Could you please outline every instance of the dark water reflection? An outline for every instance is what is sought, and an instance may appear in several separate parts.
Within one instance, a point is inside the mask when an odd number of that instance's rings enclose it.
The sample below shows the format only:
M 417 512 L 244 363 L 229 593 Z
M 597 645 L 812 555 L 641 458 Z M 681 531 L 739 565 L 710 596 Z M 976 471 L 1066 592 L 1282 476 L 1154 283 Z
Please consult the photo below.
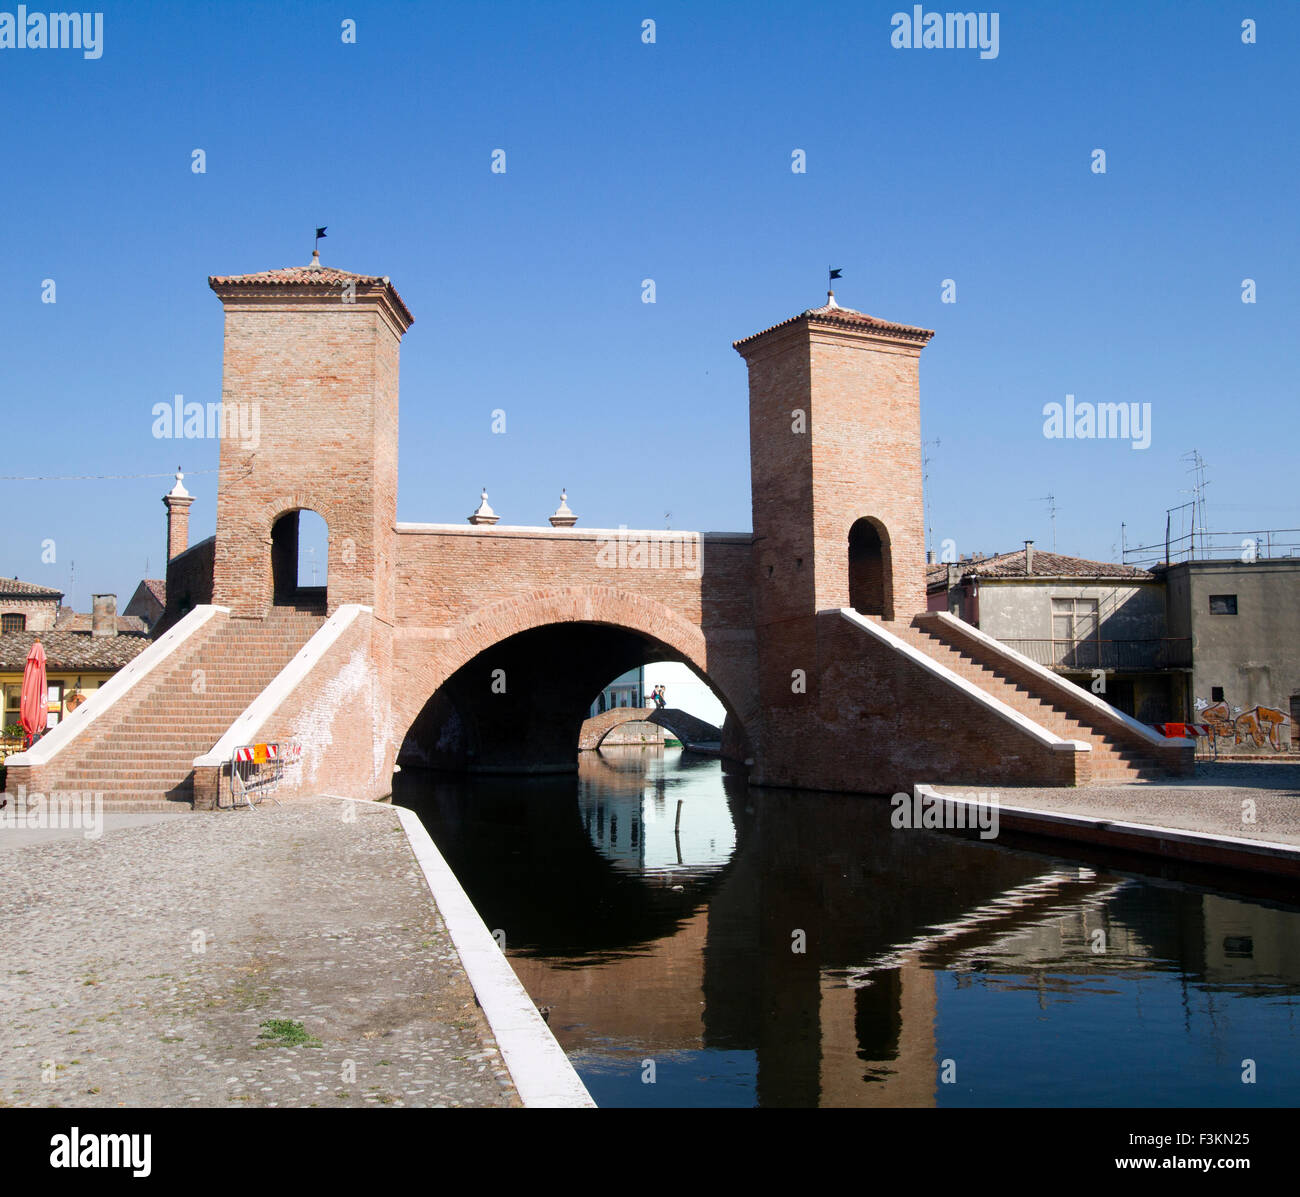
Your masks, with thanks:
M 1254 899 L 924 830 L 893 830 L 883 800 L 747 788 L 712 761 L 635 748 L 583 754 L 578 779 L 466 779 L 407 772 L 395 778 L 394 801 L 416 809 L 490 928 L 504 930 L 512 964 L 600 1105 L 648 1106 L 1295 1105 L 1300 1099 L 1300 909 L 1276 900 Z M 1242 1083 L 1245 1060 L 1254 1060 L 1256 1082 Z

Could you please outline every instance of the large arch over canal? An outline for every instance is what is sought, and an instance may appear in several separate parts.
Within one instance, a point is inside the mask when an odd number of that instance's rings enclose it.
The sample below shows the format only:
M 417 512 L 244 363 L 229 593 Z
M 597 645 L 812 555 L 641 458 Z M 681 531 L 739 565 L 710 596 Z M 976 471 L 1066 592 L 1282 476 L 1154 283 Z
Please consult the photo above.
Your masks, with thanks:
M 396 647 L 394 679 L 394 727 L 399 733 L 398 763 L 495 772 L 574 772 L 581 728 L 594 697 L 612 676 L 651 661 L 683 662 L 714 690 L 728 712 L 727 743 L 732 755 L 743 760 L 750 750 L 753 692 L 746 670 L 749 664 L 725 638 L 715 651 L 708 630 L 686 620 L 665 603 L 612 586 L 578 586 L 535 591 L 503 600 L 466 617 L 440 637 L 404 637 Z

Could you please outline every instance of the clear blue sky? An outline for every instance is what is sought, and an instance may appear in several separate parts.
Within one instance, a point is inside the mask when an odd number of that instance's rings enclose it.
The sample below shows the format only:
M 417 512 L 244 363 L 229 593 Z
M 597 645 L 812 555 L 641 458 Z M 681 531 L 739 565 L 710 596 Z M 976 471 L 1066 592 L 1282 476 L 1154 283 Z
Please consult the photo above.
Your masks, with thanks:
M 1045 495 L 1055 494 L 1060 551 L 1111 559 L 1127 520 L 1131 540 L 1155 538 L 1191 480 L 1179 456 L 1197 447 L 1209 462 L 1210 523 L 1222 528 L 1300 527 L 1297 491 L 1297 76 L 1300 6 L 1293 3 L 999 3 L 999 55 L 891 47 L 893 3 L 339 4 L 106 6 L 102 58 L 90 62 L 74 51 L 0 49 L 0 90 L 5 116 L 0 382 L 8 432 L 2 474 L 59 475 L 188 471 L 194 540 L 214 527 L 215 442 L 154 440 L 152 406 L 178 393 L 203 403 L 220 399 L 221 311 L 205 277 L 307 262 L 315 224 L 327 225 L 326 263 L 390 276 L 417 318 L 402 347 L 400 519 L 463 520 L 485 484 L 504 523 L 543 522 L 563 485 L 586 526 L 638 525 L 740 531 L 750 527 L 745 368 L 730 342 L 824 300 L 826 265 L 843 267 L 842 304 L 937 330 L 921 372 L 932 528 L 964 553 L 1051 542 Z M 0 571 L 66 589 L 83 610 L 93 589 L 128 596 L 145 570 L 162 574 L 164 480 L 0 482 L 6 505 Z M 1043 405 L 1071 392 L 1081 401 L 1151 403 L 1153 443 L 1043 439 Z M 492 409 L 506 409 L 508 434 L 491 434 Z M 1258 303 L 1241 303 L 1242 278 L 1257 280 Z M 1241 43 L 1244 16 L 1258 21 L 1258 43 Z M 342 43 L 342 18 L 357 20 L 357 44 Z M 507 150 L 507 174 L 490 172 L 493 149 Z M 957 304 L 940 303 L 943 279 L 956 280 Z M 791 173 L 793 149 L 807 151 L 807 174 Z M 40 302 L 44 278 L 56 280 L 57 304 Z M 640 302 L 645 277 L 657 281 L 657 303 Z M 657 21 L 655 45 L 640 40 L 644 17 Z M 1093 149 L 1106 150 L 1107 174 L 1091 171 Z M 206 151 L 207 173 L 191 173 L 193 149 Z M 41 564 L 43 539 L 55 540 L 57 562 Z

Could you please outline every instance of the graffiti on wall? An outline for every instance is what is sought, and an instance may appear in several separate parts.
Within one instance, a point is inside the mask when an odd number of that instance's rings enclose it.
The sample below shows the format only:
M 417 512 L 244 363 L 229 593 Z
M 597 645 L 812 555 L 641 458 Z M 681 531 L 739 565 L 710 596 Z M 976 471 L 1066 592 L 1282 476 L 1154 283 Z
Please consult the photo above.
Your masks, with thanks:
M 1217 743 L 1229 738 L 1235 746 L 1244 745 L 1262 749 L 1267 745 L 1272 751 L 1284 751 L 1287 746 L 1282 743 L 1282 728 L 1292 724 L 1289 715 L 1281 709 L 1258 705 L 1249 709 L 1233 706 L 1224 701 L 1212 702 L 1198 697 L 1195 702 L 1200 722 L 1209 725 L 1211 739 Z

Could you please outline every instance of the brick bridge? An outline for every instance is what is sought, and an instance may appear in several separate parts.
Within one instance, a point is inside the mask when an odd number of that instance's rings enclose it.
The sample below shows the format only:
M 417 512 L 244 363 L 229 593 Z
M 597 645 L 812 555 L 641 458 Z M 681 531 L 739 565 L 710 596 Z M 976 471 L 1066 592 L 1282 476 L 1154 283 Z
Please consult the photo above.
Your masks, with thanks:
M 651 707 L 639 708 L 612 708 L 583 722 L 578 742 L 579 751 L 594 751 L 615 728 L 630 723 L 653 723 L 672 733 L 685 745 L 721 743 L 721 729 L 680 709 Z
M 188 546 L 190 495 L 179 481 L 168 497 L 167 609 L 154 644 L 29 752 L 9 758 L 8 788 L 104 790 L 107 802 L 216 801 L 232 745 L 296 735 L 304 750 L 288 789 L 383 797 L 398 763 L 503 772 L 575 770 L 579 731 L 594 697 L 610 678 L 648 660 L 682 661 L 713 688 L 726 709 L 722 753 L 749 768 L 754 784 L 886 793 L 921 782 L 1077 784 L 1190 770 L 1191 744 L 1169 741 L 956 620 L 925 612 L 918 365 L 931 332 L 838 307 L 833 298 L 735 344 L 748 366 L 753 532 L 701 533 L 500 526 L 485 509 L 468 524 L 397 522 L 398 359 L 411 315 L 388 278 L 340 271 L 314 265 L 209 280 L 225 311 L 222 401 L 227 412 L 259 411 L 260 441 L 241 440 L 233 419 L 221 441 L 214 538 Z M 328 586 L 302 589 L 296 578 L 299 512 L 316 511 L 328 526 Z

